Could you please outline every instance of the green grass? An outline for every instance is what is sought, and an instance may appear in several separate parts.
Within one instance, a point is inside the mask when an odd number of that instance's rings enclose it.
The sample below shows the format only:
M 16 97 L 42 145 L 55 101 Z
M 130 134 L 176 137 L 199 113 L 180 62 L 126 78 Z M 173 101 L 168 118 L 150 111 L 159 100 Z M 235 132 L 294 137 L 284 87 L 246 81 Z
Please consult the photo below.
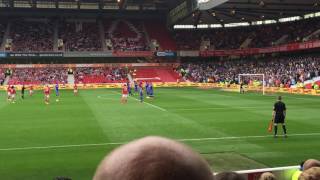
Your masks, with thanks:
M 100 143 L 123 143 L 138 138 L 151 135 L 163 136 L 175 139 L 199 139 L 184 141 L 189 145 L 204 156 L 212 166 L 214 171 L 251 169 L 255 168 L 294 165 L 307 158 L 320 158 L 319 134 L 309 134 L 313 133 L 320 133 L 320 124 L 319 120 L 320 97 L 293 95 L 283 95 L 288 109 L 287 120 L 289 139 L 267 137 L 267 123 L 271 119 L 272 107 L 275 100 L 275 95 L 262 96 L 261 94 L 251 93 L 240 95 L 236 93 L 213 90 L 202 90 L 194 88 L 159 88 L 155 90 L 156 96 L 154 100 L 146 100 L 149 104 L 141 104 L 135 98 L 130 98 L 127 106 L 119 103 L 120 95 L 116 94 L 121 90 L 82 90 L 77 98 L 69 91 L 62 91 L 60 102 L 55 102 L 53 97 L 51 104 L 47 106 L 43 102 L 42 94 L 38 92 L 32 97 L 28 97 L 24 100 L 18 99 L 17 103 L 12 104 L 5 101 L 5 93 L 1 91 L 0 112 L 0 178 L 6 180 L 16 180 L 27 179 L 38 180 L 51 179 L 56 176 L 69 176 L 76 180 L 89 180 L 93 175 L 96 167 L 103 156 L 119 145 L 109 145 Z M 68 146 L 62 147 L 40 148 L 49 146 Z M 241 137 L 224 139 L 220 137 Z M 84 144 L 101 144 L 89 146 Z M 84 146 L 71 146 L 67 145 L 84 145 Z

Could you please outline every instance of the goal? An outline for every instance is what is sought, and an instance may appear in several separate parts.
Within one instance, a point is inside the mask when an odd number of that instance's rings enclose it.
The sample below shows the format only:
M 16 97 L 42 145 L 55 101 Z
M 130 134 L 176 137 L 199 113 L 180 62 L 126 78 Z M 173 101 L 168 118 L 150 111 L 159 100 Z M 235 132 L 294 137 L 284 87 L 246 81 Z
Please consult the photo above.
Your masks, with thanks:
M 260 86 L 259 84 L 260 88 L 262 85 L 262 89 L 261 89 L 263 93 L 264 96 L 265 94 L 265 75 L 263 74 L 239 74 L 238 77 L 238 83 L 241 84 L 241 83 L 249 80 L 249 81 L 252 80 L 250 81 L 254 80 L 260 82 Z

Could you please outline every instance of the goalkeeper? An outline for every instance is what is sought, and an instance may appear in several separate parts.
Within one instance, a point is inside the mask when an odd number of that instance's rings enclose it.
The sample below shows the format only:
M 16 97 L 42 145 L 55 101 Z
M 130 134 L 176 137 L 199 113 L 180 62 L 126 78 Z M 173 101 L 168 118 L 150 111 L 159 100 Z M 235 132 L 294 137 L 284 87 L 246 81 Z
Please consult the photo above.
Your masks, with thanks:
M 240 84 L 240 94 L 244 94 L 245 90 L 244 92 L 244 86 L 243 88 L 244 85 L 242 81 Z

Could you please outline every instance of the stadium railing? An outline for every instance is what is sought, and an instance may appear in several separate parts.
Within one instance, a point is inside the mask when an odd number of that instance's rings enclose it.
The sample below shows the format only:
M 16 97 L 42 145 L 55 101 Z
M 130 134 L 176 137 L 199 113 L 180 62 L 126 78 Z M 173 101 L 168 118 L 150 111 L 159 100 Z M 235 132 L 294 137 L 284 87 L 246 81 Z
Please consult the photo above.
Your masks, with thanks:
M 261 174 L 265 173 L 266 172 L 270 172 L 274 174 L 278 179 L 285 180 L 295 180 L 295 175 L 300 173 L 300 166 L 287 166 L 285 167 L 268 168 L 260 169 L 246 170 L 236 171 L 237 173 L 242 174 L 246 176 L 247 180 L 258 180 Z

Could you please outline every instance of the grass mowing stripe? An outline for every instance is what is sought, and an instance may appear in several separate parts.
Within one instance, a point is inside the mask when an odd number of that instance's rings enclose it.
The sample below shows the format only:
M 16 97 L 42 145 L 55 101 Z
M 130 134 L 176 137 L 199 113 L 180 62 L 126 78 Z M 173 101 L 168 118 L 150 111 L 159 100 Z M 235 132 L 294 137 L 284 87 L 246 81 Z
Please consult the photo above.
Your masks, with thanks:
M 92 147 L 97 146 L 116 145 L 122 145 L 127 143 L 129 142 L 113 142 L 109 143 L 104 143 L 84 144 L 65 145 L 47 146 L 43 146 L 27 147 L 7 148 L 1 148 L 0 151 L 9 151 L 26 150 L 45 149 L 55 149 L 64 148 L 83 147 Z M 200 138 L 180 139 L 176 139 L 177 141 L 184 142 L 204 141 L 219 140 L 226 140 L 245 139 L 265 138 L 273 137 L 273 135 L 267 135 L 261 136 L 263 135 L 259 136 L 248 136 L 230 137 L 226 137 L 206 138 Z M 306 133 L 304 134 L 292 134 L 288 135 L 291 137 L 300 136 L 320 136 L 320 133 Z
M 282 94 L 288 107 L 288 128 L 291 133 L 288 139 L 282 138 L 274 139 L 266 131 L 267 122 L 269 122 L 273 105 L 276 100 L 275 96 L 263 96 L 259 93 L 248 93 L 244 95 L 228 92 L 221 92 L 217 90 L 202 90 L 195 88 L 155 88 L 156 98 L 152 101 L 145 101 L 167 110 L 166 112 L 129 98 L 129 103 L 123 106 L 120 102 L 120 95 L 113 92 L 121 93 L 119 89 L 80 90 L 79 94 L 80 98 L 74 96 L 71 90 L 62 91 L 60 103 L 53 102 L 48 106 L 44 105 L 42 91 L 37 91 L 34 97 L 27 97 L 24 101 L 18 100 L 16 104 L 6 103 L 4 94 L 0 95 L 3 100 L 0 104 L 0 148 L 10 149 L 5 151 L 0 151 L 1 162 L 0 167 L 1 179 L 19 180 L 26 179 L 41 180 L 63 175 L 80 180 L 92 179 L 96 166 L 105 155 L 120 145 L 97 145 L 92 143 L 109 143 L 117 142 L 122 143 L 146 136 L 160 136 L 182 140 L 205 157 L 212 158 L 212 168 L 225 171 L 262 168 L 254 162 L 247 169 L 245 164 L 238 163 L 239 159 L 231 159 L 230 152 L 246 157 L 269 167 L 286 166 L 294 165 L 299 161 L 313 157 L 319 157 L 319 150 L 320 146 L 318 142 L 320 135 L 294 135 L 298 133 L 319 132 L 320 125 L 318 115 L 319 103 L 317 103 L 318 97 Z M 197 109 L 199 108 L 222 108 L 215 110 L 206 109 L 199 111 L 175 111 L 175 109 Z M 14 148 L 30 148 L 40 146 L 38 149 L 11 149 Z M 237 107 L 256 107 L 261 109 L 241 108 Z M 43 146 L 60 146 L 48 148 Z M 217 152 L 223 155 L 215 156 Z M 254 136 L 267 136 L 265 137 L 252 137 Z M 208 137 L 208 140 L 201 137 Z M 137 93 L 135 97 L 139 99 Z M 97 98 L 100 94 L 101 98 Z

